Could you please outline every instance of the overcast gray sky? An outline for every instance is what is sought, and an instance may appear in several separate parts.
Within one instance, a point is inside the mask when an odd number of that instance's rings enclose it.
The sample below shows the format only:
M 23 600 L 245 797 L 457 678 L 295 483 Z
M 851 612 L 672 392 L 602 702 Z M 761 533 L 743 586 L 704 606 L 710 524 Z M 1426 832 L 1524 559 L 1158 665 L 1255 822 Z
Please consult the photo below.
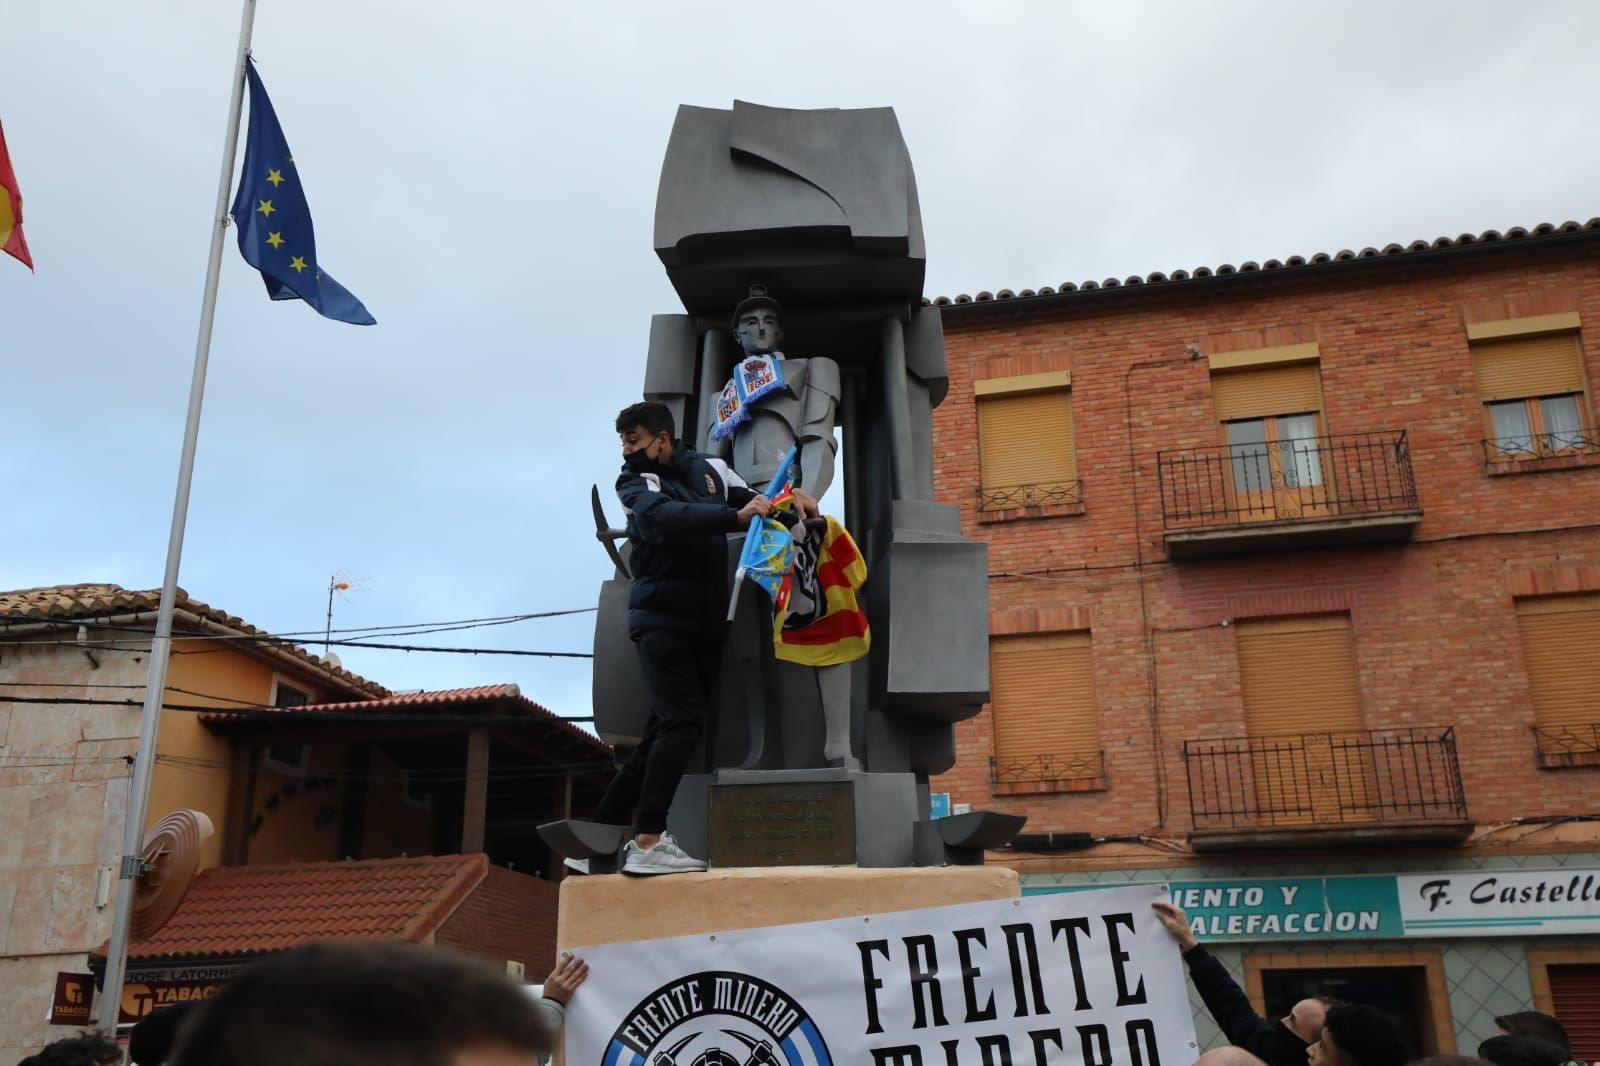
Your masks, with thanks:
M 314 213 L 320 259 L 380 320 L 368 330 L 323 320 L 301 303 L 271 303 L 229 236 L 181 580 L 190 594 L 275 631 L 320 628 L 329 576 L 343 567 L 371 585 L 336 604 L 336 626 L 430 621 L 589 606 L 610 567 L 590 533 L 587 488 L 616 474 L 615 410 L 636 399 L 650 314 L 680 310 L 650 245 L 659 160 L 678 104 L 727 107 L 735 98 L 786 107 L 894 106 L 918 176 L 928 246 L 928 295 L 1033 287 L 1600 215 L 1600 144 L 1591 119 L 1600 95 L 1600 4 L 1589 2 L 1183 2 L 672 4 L 260 0 L 253 51 L 294 153 Z M 136 589 L 160 585 L 240 8 L 228 0 L 6 0 L 0 114 L 22 190 L 37 275 L 0 256 L 0 587 L 108 580 Z M 509 682 L 562 714 L 589 713 L 587 662 L 345 650 L 345 665 L 396 689 Z M 592 616 L 423 638 L 453 645 L 588 650 Z

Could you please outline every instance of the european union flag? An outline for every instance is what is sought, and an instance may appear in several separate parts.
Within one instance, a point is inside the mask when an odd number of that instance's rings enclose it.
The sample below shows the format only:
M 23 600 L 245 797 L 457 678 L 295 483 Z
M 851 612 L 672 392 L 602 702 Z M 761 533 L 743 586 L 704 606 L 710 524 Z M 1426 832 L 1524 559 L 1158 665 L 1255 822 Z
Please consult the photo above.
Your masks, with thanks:
M 242 173 L 231 213 L 238 230 L 238 244 L 245 261 L 261 273 L 270 297 L 275 300 L 302 299 L 324 316 L 351 324 L 372 325 L 376 321 L 356 297 L 321 269 L 317 260 L 311 215 L 294 161 L 274 111 L 251 58 L 245 66 L 250 98 L 250 118 Z

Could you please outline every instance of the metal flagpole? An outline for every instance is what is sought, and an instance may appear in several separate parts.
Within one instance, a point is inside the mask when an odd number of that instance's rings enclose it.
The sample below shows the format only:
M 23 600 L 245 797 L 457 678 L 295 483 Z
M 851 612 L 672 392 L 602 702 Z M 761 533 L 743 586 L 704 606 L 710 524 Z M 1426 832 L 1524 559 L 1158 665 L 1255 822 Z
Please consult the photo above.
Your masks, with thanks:
M 114 1036 L 119 1018 L 132 920 L 135 883 L 143 871 L 141 850 L 169 656 L 178 575 L 196 447 L 230 197 L 241 114 L 246 61 L 249 51 L 256 0 L 244 0 L 217 202 L 176 491 L 162 589 L 149 664 L 137 752 L 126 811 L 112 931 L 109 942 L 98 1020 L 100 1031 Z

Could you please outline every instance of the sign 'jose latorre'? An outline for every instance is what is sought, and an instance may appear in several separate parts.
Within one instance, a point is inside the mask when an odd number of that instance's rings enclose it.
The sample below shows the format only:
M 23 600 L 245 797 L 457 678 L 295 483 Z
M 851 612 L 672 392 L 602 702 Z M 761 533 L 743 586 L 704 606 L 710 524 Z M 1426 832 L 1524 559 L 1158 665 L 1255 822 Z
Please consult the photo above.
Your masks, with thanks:
M 913 1066 L 1079 1063 L 1083 1066 L 1182 1066 L 1194 1058 L 1195 1046 L 1181 962 L 1171 939 L 1156 925 L 1149 904 L 1166 893 L 1156 886 L 1134 886 L 1019 900 L 969 904 L 788 926 L 577 949 L 591 964 L 591 977 L 568 1017 L 566 1059 L 573 1066 L 818 1066 L 831 1063 Z

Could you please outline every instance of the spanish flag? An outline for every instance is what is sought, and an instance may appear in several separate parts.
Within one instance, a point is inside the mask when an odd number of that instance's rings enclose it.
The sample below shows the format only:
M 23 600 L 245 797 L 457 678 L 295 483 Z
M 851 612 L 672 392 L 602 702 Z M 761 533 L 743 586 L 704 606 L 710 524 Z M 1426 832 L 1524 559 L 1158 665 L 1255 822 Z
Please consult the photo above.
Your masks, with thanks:
M 34 265 L 22 231 L 22 199 L 10 161 L 2 128 L 0 128 L 0 249 L 18 259 L 32 270 Z

